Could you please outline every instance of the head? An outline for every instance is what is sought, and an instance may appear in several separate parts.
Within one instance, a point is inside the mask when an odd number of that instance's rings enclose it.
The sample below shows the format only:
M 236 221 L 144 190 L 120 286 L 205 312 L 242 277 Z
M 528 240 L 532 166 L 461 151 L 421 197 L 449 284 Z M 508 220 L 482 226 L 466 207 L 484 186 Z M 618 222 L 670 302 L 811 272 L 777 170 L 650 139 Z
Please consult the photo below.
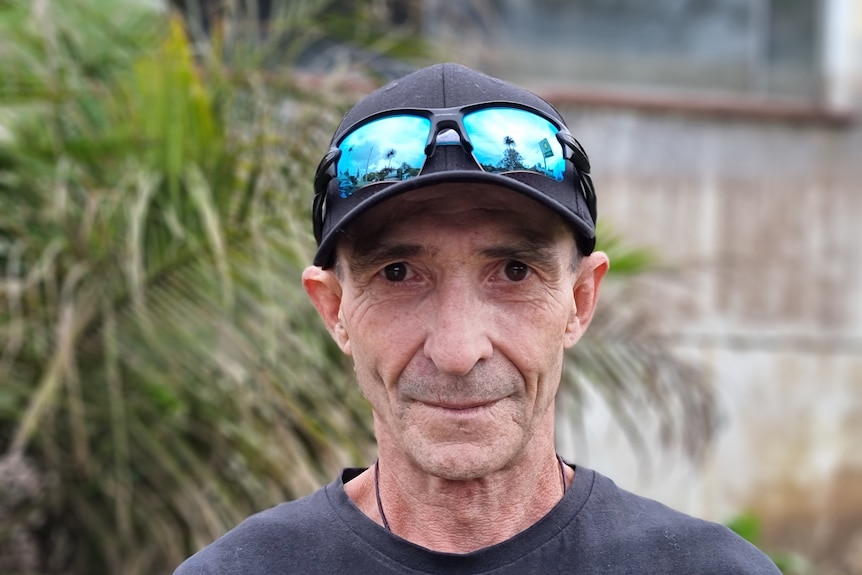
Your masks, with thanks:
M 538 449 L 553 448 L 553 403 L 560 380 L 563 352 L 580 338 L 592 317 L 599 286 L 608 266 L 605 255 L 595 251 L 595 199 L 586 155 L 552 105 L 528 91 L 451 63 L 423 69 L 369 95 L 346 115 L 320 165 L 315 182 L 314 227 L 319 247 L 314 263 L 303 275 L 304 286 L 340 348 L 353 359 L 359 384 L 372 404 L 380 452 L 435 475 L 452 479 L 473 479 L 522 462 Z

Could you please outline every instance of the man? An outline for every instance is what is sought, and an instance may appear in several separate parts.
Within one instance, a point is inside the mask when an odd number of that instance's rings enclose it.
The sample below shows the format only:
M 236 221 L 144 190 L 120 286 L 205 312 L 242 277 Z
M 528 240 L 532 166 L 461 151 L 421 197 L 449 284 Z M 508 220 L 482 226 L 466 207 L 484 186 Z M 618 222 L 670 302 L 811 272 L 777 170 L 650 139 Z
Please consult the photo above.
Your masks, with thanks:
M 560 382 L 564 350 L 577 342 L 589 325 L 609 259 L 595 250 L 595 201 L 587 157 L 553 106 L 528 91 L 451 63 L 417 71 L 367 96 L 346 115 L 317 171 L 313 221 L 319 248 L 312 266 L 303 271 L 303 285 L 338 345 L 354 362 L 357 381 L 372 406 L 380 457 L 369 469 L 346 469 L 337 480 L 310 496 L 255 515 L 183 564 L 176 574 L 377 573 L 619 573 L 778 574 L 773 562 L 722 526 L 698 520 L 622 490 L 595 471 L 565 463 L 554 451 L 554 401 Z

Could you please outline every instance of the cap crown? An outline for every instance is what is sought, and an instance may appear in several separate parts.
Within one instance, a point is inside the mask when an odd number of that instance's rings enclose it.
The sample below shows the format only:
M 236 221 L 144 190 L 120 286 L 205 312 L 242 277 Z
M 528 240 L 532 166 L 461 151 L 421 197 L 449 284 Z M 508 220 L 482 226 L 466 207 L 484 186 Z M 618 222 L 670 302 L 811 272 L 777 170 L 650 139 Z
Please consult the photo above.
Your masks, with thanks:
M 356 217 L 377 204 L 400 193 L 413 192 L 427 186 L 444 183 L 489 183 L 516 191 L 542 203 L 559 214 L 572 226 L 581 252 L 589 254 L 595 246 L 594 194 L 585 156 L 580 171 L 569 163 L 563 182 L 532 173 L 485 173 L 462 146 L 438 146 L 423 168 L 419 176 L 404 181 L 375 183 L 346 198 L 340 196 L 337 178 L 324 179 L 322 167 L 333 159 L 334 147 L 321 163 L 315 184 L 316 197 L 314 205 L 315 233 L 319 245 L 314 264 L 329 268 L 334 262 L 334 252 L 339 237 Z M 565 127 L 565 121 L 554 107 L 534 93 L 499 79 L 475 71 L 460 64 L 446 63 L 432 65 L 391 82 L 360 100 L 344 117 L 332 139 L 333 146 L 355 127 L 368 119 L 393 110 L 453 108 L 492 102 L 507 102 L 536 109 Z M 591 198 L 592 206 L 588 205 L 586 198 Z
M 356 104 L 344 117 L 333 138 L 333 142 L 337 141 L 344 133 L 358 123 L 378 113 L 401 108 L 415 108 L 422 109 L 455 107 L 487 102 L 515 102 L 541 110 L 565 126 L 564 120 L 553 106 L 543 99 L 529 91 L 499 79 L 475 71 L 463 65 L 452 63 L 442 63 L 424 68 L 394 81 L 371 93 Z

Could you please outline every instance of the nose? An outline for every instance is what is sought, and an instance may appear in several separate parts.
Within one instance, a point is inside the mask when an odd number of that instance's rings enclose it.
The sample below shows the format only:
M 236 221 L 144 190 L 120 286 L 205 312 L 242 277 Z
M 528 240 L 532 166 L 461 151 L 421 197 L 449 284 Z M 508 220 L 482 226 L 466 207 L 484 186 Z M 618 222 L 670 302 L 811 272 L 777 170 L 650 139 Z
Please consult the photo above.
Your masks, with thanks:
M 434 307 L 427 328 L 424 352 L 441 373 L 457 376 L 466 376 L 480 360 L 489 359 L 493 353 L 493 345 L 489 336 L 492 326 L 491 319 L 487 305 L 465 282 L 451 282 L 445 286 L 439 286 L 436 296 L 431 303 Z

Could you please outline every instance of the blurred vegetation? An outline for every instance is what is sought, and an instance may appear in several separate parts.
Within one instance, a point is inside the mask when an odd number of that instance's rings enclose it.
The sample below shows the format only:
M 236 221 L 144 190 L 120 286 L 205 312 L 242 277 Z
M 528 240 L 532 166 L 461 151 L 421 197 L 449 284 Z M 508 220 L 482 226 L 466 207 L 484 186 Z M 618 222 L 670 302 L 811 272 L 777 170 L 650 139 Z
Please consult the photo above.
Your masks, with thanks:
M 375 455 L 369 412 L 346 362 L 307 302 L 298 278 L 315 250 L 308 219 L 313 171 L 340 116 L 358 95 L 350 88 L 358 70 L 379 81 L 382 73 L 378 54 L 421 55 L 426 47 L 405 41 L 375 20 L 375 1 L 352 3 L 356 26 L 333 18 L 332 1 L 277 2 L 264 28 L 250 3 L 230 2 L 206 16 L 186 4 L 191 22 L 143 0 L 0 0 L 0 445 L 0 573 L 162 574 L 254 511 L 309 492 L 329 480 L 339 466 L 367 464 Z M 654 323 L 647 306 L 621 316 L 613 298 L 629 298 L 625 289 L 612 289 L 588 339 L 571 351 L 566 370 L 566 408 L 575 414 L 585 385 L 599 389 L 636 442 L 643 433 L 634 422 L 644 410 L 657 414 L 664 435 L 696 452 L 713 430 L 712 398 L 701 372 L 678 360 L 650 334 Z M 614 274 L 642 272 L 654 258 L 606 234 L 603 245 L 616 263 Z
M 727 524 L 730 529 L 750 543 L 762 547 L 761 534 L 761 521 L 754 513 L 745 512 L 731 519 Z M 796 554 L 782 551 L 771 551 L 769 556 L 784 575 L 814 575 L 814 568 L 802 557 Z
M 343 106 L 324 89 L 307 91 L 284 70 L 275 89 L 255 66 L 227 68 L 215 55 L 193 58 L 193 45 L 178 18 L 135 2 L 83 0 L 72 3 L 4 2 L 0 14 L 0 57 L 4 68 L 0 88 L 4 134 L 0 155 L 0 268 L 3 272 L 0 319 L 0 445 L 10 458 L 25 455 L 46 478 L 38 502 L 45 514 L 39 541 L 48 572 L 148 574 L 162 572 L 248 514 L 281 499 L 309 492 L 337 465 L 362 460 L 372 444 L 366 407 L 349 383 L 350 371 L 305 301 L 297 278 L 313 252 L 307 223 L 312 171 Z M 314 35 L 312 6 L 289 14 L 291 29 Z

